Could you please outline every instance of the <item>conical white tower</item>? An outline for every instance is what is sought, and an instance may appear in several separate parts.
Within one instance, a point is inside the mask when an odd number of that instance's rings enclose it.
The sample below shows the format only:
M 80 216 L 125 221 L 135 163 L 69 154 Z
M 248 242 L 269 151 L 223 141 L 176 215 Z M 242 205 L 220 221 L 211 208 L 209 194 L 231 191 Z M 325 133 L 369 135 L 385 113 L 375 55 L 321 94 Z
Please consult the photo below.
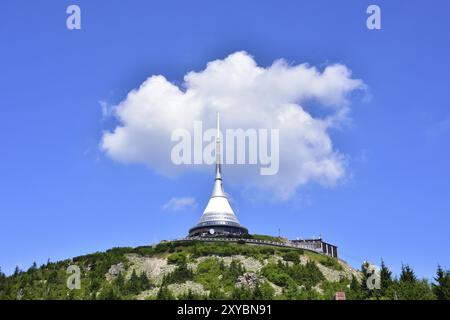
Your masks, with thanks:
M 224 191 L 221 169 L 221 158 L 220 147 L 221 143 L 220 138 L 220 123 L 219 112 L 217 112 L 217 123 L 216 146 L 215 150 L 216 158 L 216 169 L 215 180 L 212 195 L 197 225 L 189 230 L 189 236 L 220 235 L 232 235 L 239 236 L 248 233 L 247 229 L 241 226 L 229 203 L 228 199 Z

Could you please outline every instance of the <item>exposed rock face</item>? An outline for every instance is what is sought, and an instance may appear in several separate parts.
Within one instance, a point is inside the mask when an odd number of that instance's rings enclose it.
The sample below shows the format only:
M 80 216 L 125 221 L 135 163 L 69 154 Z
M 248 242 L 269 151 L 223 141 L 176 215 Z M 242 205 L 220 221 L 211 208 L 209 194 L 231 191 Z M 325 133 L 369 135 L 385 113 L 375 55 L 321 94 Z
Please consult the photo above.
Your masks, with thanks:
M 220 261 L 223 261 L 226 266 L 230 266 L 231 262 L 234 260 L 240 262 L 248 272 L 259 272 L 262 268 L 264 266 L 261 262 L 256 259 L 252 257 L 248 257 L 241 255 L 236 255 L 223 257 L 214 255 L 213 256 L 201 257 L 190 263 L 187 265 L 194 271 L 195 271 L 199 263 L 207 259 L 214 258 Z
M 234 255 L 236 256 L 226 257 L 223 258 L 225 265 L 229 266 L 233 260 L 236 260 L 242 264 L 247 271 L 252 272 L 258 272 L 262 269 L 263 265 L 261 262 L 256 259 L 252 257 L 248 257 L 241 255 Z
M 148 257 L 135 254 L 126 255 L 129 262 L 129 266 L 127 271 L 122 263 L 112 265 L 105 277 L 110 281 L 115 278 L 119 273 L 124 272 L 127 279 L 129 278 L 133 270 L 138 274 L 145 272 L 147 276 L 157 287 L 140 293 L 137 297 L 139 299 L 145 299 L 149 297 L 156 297 L 160 285 L 164 276 L 175 270 L 176 265 L 168 264 L 167 259 L 163 257 Z M 201 257 L 194 259 L 188 263 L 188 267 L 195 272 L 199 263 L 207 259 L 215 258 L 220 261 L 223 261 L 225 265 L 229 266 L 233 260 L 240 262 L 244 267 L 246 271 L 242 276 L 238 277 L 235 286 L 239 288 L 253 289 L 261 283 L 266 282 L 274 288 L 276 296 L 282 294 L 282 288 L 270 282 L 260 274 L 261 269 L 267 264 L 271 262 L 283 261 L 291 266 L 293 262 L 285 262 L 282 257 L 275 255 L 261 262 L 257 259 L 241 255 L 234 255 L 225 257 L 217 256 L 213 256 Z M 350 266 L 343 261 L 339 260 L 339 264 L 342 266 L 343 270 L 337 270 L 324 266 L 317 262 L 314 262 L 328 281 L 336 282 L 343 278 L 351 279 L 353 274 L 359 280 L 361 277 L 361 273 Z M 188 294 L 189 291 L 197 295 L 209 295 L 209 291 L 204 288 L 202 284 L 192 281 L 187 281 L 183 283 L 170 284 L 168 288 L 176 297 Z M 310 257 L 304 255 L 300 255 L 300 263 L 304 265 L 310 260 L 313 261 Z M 319 285 L 313 288 L 320 293 L 323 291 Z M 223 275 L 218 275 L 220 280 Z
M 204 289 L 203 285 L 192 281 L 186 281 L 185 283 L 177 284 L 172 284 L 168 286 L 168 289 L 177 297 L 181 295 L 185 295 L 189 293 L 189 291 L 193 293 L 193 294 L 204 295 L 209 295 L 209 291 Z
M 144 300 L 148 298 L 154 298 L 156 297 L 159 290 L 159 288 L 155 287 L 155 288 L 148 290 L 143 291 L 137 295 L 136 299 L 139 300 Z
M 125 271 L 125 268 L 123 263 L 121 262 L 116 265 L 112 265 L 109 269 L 105 276 L 107 280 L 107 281 L 111 281 L 116 278 L 119 274 Z
M 239 276 L 235 285 L 238 288 L 253 289 L 257 287 L 261 282 L 260 278 L 254 273 L 245 273 L 241 276 Z
M 125 255 L 129 261 L 131 265 L 127 273 L 128 278 L 135 269 L 136 274 L 140 274 L 144 272 L 147 276 L 154 284 L 159 285 L 161 282 L 164 276 L 172 272 L 177 266 L 168 264 L 167 259 L 152 257 L 145 257 L 134 254 Z
M 352 275 L 355 276 L 358 281 L 361 281 L 362 279 L 362 275 L 361 271 L 355 269 L 345 262 L 341 260 L 338 260 L 339 264 L 343 267 L 344 272 L 350 280 Z
M 339 264 L 342 266 L 343 270 L 337 270 L 330 268 L 324 266 L 317 262 L 317 266 L 319 269 L 323 274 L 327 280 L 332 282 L 336 282 L 340 281 L 340 279 L 344 278 L 351 279 L 353 274 L 359 281 L 361 278 L 361 273 L 339 260 Z

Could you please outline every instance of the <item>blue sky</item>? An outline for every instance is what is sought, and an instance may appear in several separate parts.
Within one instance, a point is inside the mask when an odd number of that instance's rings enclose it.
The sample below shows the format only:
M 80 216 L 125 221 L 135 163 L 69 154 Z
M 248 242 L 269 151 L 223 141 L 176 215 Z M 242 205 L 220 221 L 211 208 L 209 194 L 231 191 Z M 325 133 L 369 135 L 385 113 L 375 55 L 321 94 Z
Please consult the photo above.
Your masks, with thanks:
M 366 27 L 368 1 L 182 1 L 91 1 L 2 1 L 0 5 L 0 76 L 2 123 L 0 127 L 0 267 L 8 274 L 18 265 L 25 270 L 33 261 L 44 263 L 118 246 L 135 246 L 183 236 L 198 219 L 211 191 L 213 172 L 191 173 L 169 178 L 142 164 L 122 164 L 105 155 L 99 147 L 103 131 L 113 129 L 117 120 L 103 117 L 99 101 L 114 105 L 126 98 L 127 93 L 152 75 L 163 74 L 170 82 L 181 83 L 186 72 L 205 69 L 206 62 L 224 58 L 234 52 L 244 50 L 253 56 L 258 65 L 267 67 L 280 57 L 293 64 L 306 62 L 321 69 L 331 63 L 340 63 L 352 70 L 354 78 L 363 80 L 367 87 L 365 98 L 353 99 L 350 113 L 351 125 L 330 132 L 334 147 L 350 159 L 346 180 L 331 188 L 312 183 L 300 187 L 292 198 L 282 201 L 248 195 L 237 186 L 227 182 L 225 167 L 225 187 L 232 194 L 240 221 L 254 233 L 277 235 L 278 231 L 290 238 L 323 234 L 326 240 L 339 246 L 341 257 L 356 267 L 365 259 L 378 263 L 381 257 L 397 274 L 402 263 L 409 263 L 419 276 L 432 278 L 438 263 L 450 268 L 450 169 L 450 114 L 449 105 L 450 44 L 448 18 L 449 4 L 445 1 L 375 1 L 382 9 L 382 30 L 369 31 Z M 195 197 L 198 207 L 170 213 L 162 208 L 172 197 Z M 82 30 L 69 31 L 66 27 L 66 7 L 78 3 L 82 12 Z

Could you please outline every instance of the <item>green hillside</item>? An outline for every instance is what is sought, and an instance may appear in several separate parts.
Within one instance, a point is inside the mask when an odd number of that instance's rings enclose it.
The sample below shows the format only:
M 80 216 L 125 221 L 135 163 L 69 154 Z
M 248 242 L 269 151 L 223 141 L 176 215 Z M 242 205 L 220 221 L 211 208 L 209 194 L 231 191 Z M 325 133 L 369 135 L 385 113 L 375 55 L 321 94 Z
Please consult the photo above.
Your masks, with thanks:
M 395 279 L 383 264 L 381 272 L 381 288 L 377 290 L 369 290 L 365 284 L 368 276 L 363 265 L 362 272 L 354 269 L 342 261 L 309 251 L 297 249 L 234 243 L 206 243 L 198 241 L 188 242 L 164 242 L 152 247 L 117 248 L 58 262 L 50 262 L 38 268 L 35 264 L 26 271 L 22 271 L 17 268 L 13 275 L 7 277 L 0 272 L 0 299 L 332 299 L 337 291 L 345 291 L 347 299 L 449 299 L 450 275 L 448 271 L 441 270 L 440 285 L 432 285 L 425 280 L 418 280 L 409 266 L 404 266 L 399 279 Z M 71 290 L 67 286 L 67 278 L 73 274 L 67 272 L 67 268 L 74 265 L 80 269 L 80 288 Z

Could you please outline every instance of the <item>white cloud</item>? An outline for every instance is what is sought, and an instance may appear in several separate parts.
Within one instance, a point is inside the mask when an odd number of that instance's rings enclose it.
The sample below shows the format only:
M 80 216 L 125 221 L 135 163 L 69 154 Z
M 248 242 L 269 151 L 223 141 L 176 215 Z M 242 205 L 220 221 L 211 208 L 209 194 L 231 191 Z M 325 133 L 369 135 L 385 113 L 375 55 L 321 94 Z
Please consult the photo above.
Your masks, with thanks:
M 325 185 L 333 185 L 346 175 L 346 156 L 334 149 L 329 130 L 345 121 L 349 106 L 349 96 L 353 91 L 364 88 L 363 81 L 351 78 L 351 71 L 342 64 L 329 65 L 322 71 L 306 64 L 290 65 L 283 60 L 277 60 L 268 68 L 259 67 L 251 56 L 245 52 L 236 52 L 224 59 L 209 62 L 205 70 L 186 74 L 183 85 L 179 87 L 168 81 L 161 75 L 149 77 L 138 89 L 132 90 L 124 100 L 112 109 L 120 124 L 113 131 L 104 133 L 101 144 L 102 150 L 113 159 L 126 163 L 143 163 L 163 174 L 172 175 L 192 169 L 213 170 L 209 167 L 189 166 L 174 166 L 170 159 L 170 151 L 174 144 L 169 138 L 173 130 L 181 127 L 192 131 L 193 121 L 202 120 L 205 128 L 214 127 L 215 111 L 221 111 L 222 128 L 278 128 L 280 132 L 280 169 L 278 174 L 273 176 L 260 176 L 256 167 L 231 165 L 224 168 L 226 183 L 232 183 L 247 187 L 273 191 L 282 198 L 290 197 L 299 186 L 315 181 Z
M 193 209 L 197 207 L 197 203 L 195 199 L 192 197 L 182 197 L 176 198 L 178 197 L 172 197 L 167 203 L 162 206 L 163 210 L 168 211 L 180 211 L 184 210 Z

